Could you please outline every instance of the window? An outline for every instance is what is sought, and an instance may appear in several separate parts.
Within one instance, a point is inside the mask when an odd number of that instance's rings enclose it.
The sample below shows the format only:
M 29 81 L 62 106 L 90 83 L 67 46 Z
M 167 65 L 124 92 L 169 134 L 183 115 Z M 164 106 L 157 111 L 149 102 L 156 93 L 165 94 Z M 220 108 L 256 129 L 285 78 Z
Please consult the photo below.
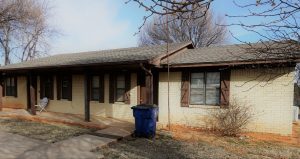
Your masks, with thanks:
M 115 98 L 117 102 L 124 102 L 124 96 L 126 91 L 125 90 L 125 75 L 117 75 L 116 80 L 116 85 Z
M 99 101 L 100 93 L 100 85 L 99 76 L 92 76 L 91 89 L 91 100 L 97 101 L 98 99 Z
M 69 99 L 72 94 L 70 93 L 71 81 L 69 77 L 67 76 L 63 76 L 62 79 L 62 90 L 61 88 L 62 94 L 61 92 L 62 96 L 62 99 Z
M 41 95 L 40 96 L 41 98 L 46 97 L 50 99 L 53 99 L 53 77 L 51 76 L 41 76 L 40 81 L 40 91 Z
M 190 82 L 191 80 L 190 91 L 190 103 L 193 104 L 217 105 L 221 104 L 220 103 L 220 73 L 218 72 L 203 72 L 201 73 L 191 73 L 191 77 Z
M 17 96 L 17 78 L 15 77 L 7 77 L 5 83 L 5 87 L 6 85 L 5 90 L 6 96 Z
M 64 99 L 69 99 L 67 100 L 72 101 L 72 75 L 58 75 L 56 76 L 57 86 L 57 100 Z

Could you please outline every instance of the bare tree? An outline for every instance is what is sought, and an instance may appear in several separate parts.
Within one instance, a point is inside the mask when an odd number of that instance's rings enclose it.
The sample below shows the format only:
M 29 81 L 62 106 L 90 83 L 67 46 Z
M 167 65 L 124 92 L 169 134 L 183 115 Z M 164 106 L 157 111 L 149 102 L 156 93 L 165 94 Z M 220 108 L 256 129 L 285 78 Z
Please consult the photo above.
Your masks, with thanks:
M 227 36 L 227 29 L 225 25 L 224 18 L 220 16 L 216 18 L 214 17 L 212 12 L 208 11 L 203 17 L 195 19 L 176 19 L 177 15 L 170 15 L 170 19 L 175 19 L 166 23 L 166 16 L 155 17 L 153 20 L 146 23 L 141 30 L 139 34 L 139 46 L 156 45 L 163 44 L 169 42 L 169 43 L 180 42 L 191 41 L 195 47 L 202 47 L 209 46 L 215 44 L 220 44 L 226 42 Z M 218 25 L 214 22 L 221 24 L 223 23 L 223 26 Z M 202 12 L 197 12 L 194 14 L 202 14 Z M 189 12 L 184 14 L 190 14 Z
M 139 31 L 146 22 L 146 20 L 154 15 L 164 16 L 162 15 L 176 15 L 175 19 L 197 19 L 203 17 L 206 13 L 209 8 L 211 3 L 214 0 L 151 0 L 147 1 L 143 0 L 127 0 L 127 2 L 125 3 L 133 2 L 137 3 L 140 7 L 144 8 L 148 13 L 148 14 L 144 16 L 144 21 L 142 25 L 140 26 Z M 201 14 L 185 14 L 188 13 L 194 13 L 196 12 L 201 12 Z
M 1 0 L 0 3 L 1 4 L 0 11 L 0 29 L 0 44 L 1 52 L 4 57 L 4 64 L 6 65 L 14 61 L 23 61 L 32 59 L 41 55 L 46 52 L 46 47 L 48 46 L 47 41 L 55 32 L 47 23 L 46 18 L 47 18 L 49 9 L 47 1 L 21 0 Z
M 261 59 L 284 59 L 288 62 L 293 62 L 297 58 L 299 58 L 300 52 L 300 27 L 299 23 L 300 9 L 300 0 L 257 0 L 252 3 L 246 2 L 235 2 L 236 6 L 244 9 L 248 11 L 248 13 L 244 15 L 228 15 L 229 18 L 233 18 L 238 19 L 239 23 L 228 24 L 230 25 L 239 26 L 250 32 L 257 34 L 260 38 L 256 44 L 251 43 L 240 39 L 235 37 L 234 33 L 231 33 L 234 37 L 242 43 L 246 44 L 248 52 L 250 52 Z M 249 24 L 246 20 L 250 18 L 255 18 L 259 19 L 264 18 L 264 20 Z

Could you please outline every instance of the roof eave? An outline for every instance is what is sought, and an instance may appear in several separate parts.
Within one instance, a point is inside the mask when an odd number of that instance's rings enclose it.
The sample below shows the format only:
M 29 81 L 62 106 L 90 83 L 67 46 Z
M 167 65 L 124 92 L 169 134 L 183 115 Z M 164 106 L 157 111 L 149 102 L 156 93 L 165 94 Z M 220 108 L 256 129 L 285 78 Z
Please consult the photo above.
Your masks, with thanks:
M 270 64 L 287 63 L 293 63 L 300 62 L 300 59 L 285 60 L 279 59 L 274 59 L 270 60 L 257 60 L 239 61 L 230 61 L 216 62 L 198 63 L 192 63 L 174 64 L 169 64 L 172 68 L 176 68 L 193 67 L 212 67 L 221 66 L 219 67 L 226 66 L 238 66 L 243 65 L 260 64 Z M 162 64 L 160 68 L 163 68 L 167 66 L 167 64 Z
M 61 65 L 57 65 L 39 66 L 28 67 L 10 68 L 5 68 L 1 69 L 0 67 L 0 72 L 15 71 L 22 71 L 26 70 L 31 71 L 42 69 L 57 69 L 70 68 L 83 67 L 100 66 L 107 66 L 126 65 L 130 65 L 135 64 L 140 65 L 140 63 L 147 63 L 147 65 L 149 61 L 147 60 L 138 60 L 134 61 L 129 61 L 113 62 L 97 63 L 83 64 L 79 64 Z

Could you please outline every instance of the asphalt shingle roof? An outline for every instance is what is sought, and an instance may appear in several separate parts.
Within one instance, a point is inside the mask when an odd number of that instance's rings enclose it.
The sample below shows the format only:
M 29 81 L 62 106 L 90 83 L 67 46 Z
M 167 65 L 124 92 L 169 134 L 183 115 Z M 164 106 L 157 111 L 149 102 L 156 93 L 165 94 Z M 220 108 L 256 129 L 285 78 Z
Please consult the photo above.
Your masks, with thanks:
M 282 57 L 283 55 L 286 56 L 286 54 L 278 53 L 274 51 L 276 53 L 273 53 L 273 54 L 269 52 L 264 54 L 256 49 L 261 47 L 261 46 L 257 44 L 252 47 L 247 46 L 249 45 L 244 44 L 240 44 L 238 45 L 228 45 L 212 46 L 200 48 L 191 49 L 187 49 L 187 50 L 180 54 L 175 55 L 169 59 L 169 64 L 192 64 L 219 63 L 223 62 L 226 63 L 230 62 L 249 61 L 261 60 L 272 59 L 284 59 L 288 57 Z M 167 62 L 165 58 L 161 63 L 162 64 L 167 64 Z M 290 56 L 297 55 L 297 54 L 294 53 L 294 54 Z
M 69 66 L 74 65 L 79 65 L 107 63 L 117 63 L 126 62 L 143 61 L 147 61 L 166 53 L 166 45 L 159 45 L 157 46 L 137 47 L 118 49 L 107 50 L 87 52 L 64 54 L 55 55 L 47 57 L 32 60 L 20 63 L 12 64 L 1 67 L 0 66 L 0 70 L 21 69 L 35 68 L 46 67 Z M 170 44 L 170 51 L 174 51 L 179 49 L 187 45 L 191 44 L 191 42 L 184 42 L 182 43 L 176 43 Z

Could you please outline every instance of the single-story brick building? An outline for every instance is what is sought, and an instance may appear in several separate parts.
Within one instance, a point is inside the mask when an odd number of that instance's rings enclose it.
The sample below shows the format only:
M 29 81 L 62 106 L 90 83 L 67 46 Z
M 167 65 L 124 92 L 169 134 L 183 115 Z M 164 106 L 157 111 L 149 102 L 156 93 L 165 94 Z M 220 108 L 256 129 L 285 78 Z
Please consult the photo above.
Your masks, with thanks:
M 255 118 L 249 126 L 249 131 L 276 133 L 287 135 L 292 134 L 292 108 L 294 100 L 294 67 L 297 61 L 290 62 L 282 67 L 269 68 L 276 63 L 286 63 L 281 59 L 272 58 L 268 60 L 259 58 L 248 53 L 239 45 L 214 46 L 202 48 L 194 48 L 191 42 L 170 44 L 168 54 L 166 45 L 130 48 L 56 55 L 1 67 L 1 87 L 2 99 L 0 103 L 1 107 L 7 107 L 27 109 L 34 114 L 35 110 L 34 105 L 39 102 L 41 98 L 48 97 L 50 101 L 46 109 L 53 112 L 84 114 L 87 121 L 90 119 L 90 115 L 116 118 L 124 120 L 133 121 L 131 106 L 139 104 L 157 104 L 159 108 L 158 123 L 162 125 L 168 125 L 168 98 L 170 105 L 170 123 L 196 127 L 203 127 L 205 118 L 210 110 L 225 109 L 232 100 L 249 104 L 254 108 Z M 170 69 L 169 74 L 167 67 L 169 63 Z

